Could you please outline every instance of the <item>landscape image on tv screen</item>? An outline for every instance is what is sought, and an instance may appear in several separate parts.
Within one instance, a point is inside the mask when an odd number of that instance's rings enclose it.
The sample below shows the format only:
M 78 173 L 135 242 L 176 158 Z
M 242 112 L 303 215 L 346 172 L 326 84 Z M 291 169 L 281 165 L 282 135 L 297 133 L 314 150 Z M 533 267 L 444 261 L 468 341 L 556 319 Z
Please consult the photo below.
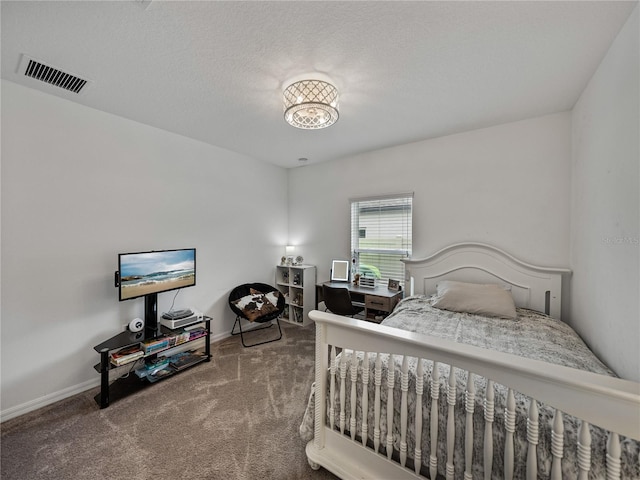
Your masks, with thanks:
M 120 300 L 124 300 L 161 292 L 195 285 L 195 249 L 124 254 L 120 255 Z

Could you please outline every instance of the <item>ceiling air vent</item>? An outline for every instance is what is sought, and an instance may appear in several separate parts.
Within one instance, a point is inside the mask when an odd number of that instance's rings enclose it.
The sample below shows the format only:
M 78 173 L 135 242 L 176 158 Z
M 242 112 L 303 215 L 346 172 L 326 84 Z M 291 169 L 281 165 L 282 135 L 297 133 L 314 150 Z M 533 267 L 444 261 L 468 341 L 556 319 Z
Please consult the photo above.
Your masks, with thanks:
M 74 74 L 68 73 L 50 65 L 45 64 L 28 56 L 23 54 L 19 68 L 19 73 L 23 74 L 28 77 L 41 81 L 53 86 L 59 87 L 70 92 L 80 94 L 87 86 L 91 84 L 90 80 L 84 79 Z

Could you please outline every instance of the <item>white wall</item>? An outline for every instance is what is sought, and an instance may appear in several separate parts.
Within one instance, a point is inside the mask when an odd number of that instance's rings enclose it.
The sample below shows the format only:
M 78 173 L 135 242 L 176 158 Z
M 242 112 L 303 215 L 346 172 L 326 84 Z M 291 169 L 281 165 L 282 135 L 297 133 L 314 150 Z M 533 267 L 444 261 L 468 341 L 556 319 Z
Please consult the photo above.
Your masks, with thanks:
M 640 285 L 639 280 L 640 260 L 639 135 L 640 130 L 639 63 L 639 10 L 637 6 L 578 101 L 572 113 L 573 137 L 573 164 L 571 210 L 571 266 L 573 270 L 571 303 L 572 323 L 597 355 L 620 375 L 640 382 Z
M 105 113 L 2 80 L 2 271 L 1 400 L 3 417 L 77 391 L 99 382 L 93 366 L 100 359 L 92 347 L 121 330 L 123 324 L 143 313 L 143 299 L 119 302 L 112 282 L 119 252 L 191 247 L 197 248 L 197 286 L 180 292 L 175 306 L 195 306 L 213 317 L 213 335 L 229 334 L 234 319 L 227 305 L 227 294 L 235 285 L 249 281 L 272 281 L 275 265 L 287 240 L 287 170 L 215 147 Z M 159 294 L 159 312 L 167 310 L 174 293 Z
M 290 174 L 289 230 L 291 243 L 299 244 L 305 260 L 318 266 L 318 280 L 328 280 L 331 258 L 350 258 L 350 225 L 349 198 L 377 194 L 415 192 L 413 224 L 414 257 L 423 257 L 449 244 L 464 241 L 475 241 L 491 243 L 530 263 L 566 267 L 569 263 L 569 198 L 571 142 L 570 112 L 551 115 L 385 149 L 330 162 L 296 168 Z

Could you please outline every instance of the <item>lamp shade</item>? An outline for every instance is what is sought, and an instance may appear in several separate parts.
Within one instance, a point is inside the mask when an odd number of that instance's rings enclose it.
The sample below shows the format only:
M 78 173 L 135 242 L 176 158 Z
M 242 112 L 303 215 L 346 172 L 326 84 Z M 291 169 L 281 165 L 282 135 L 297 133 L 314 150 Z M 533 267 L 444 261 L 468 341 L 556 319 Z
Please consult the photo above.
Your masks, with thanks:
M 284 115 L 285 121 L 296 128 L 305 129 L 321 129 L 332 125 L 339 119 L 338 103 L 339 97 L 337 88 L 332 84 L 323 80 L 312 79 L 296 81 L 283 90 L 284 102 Z

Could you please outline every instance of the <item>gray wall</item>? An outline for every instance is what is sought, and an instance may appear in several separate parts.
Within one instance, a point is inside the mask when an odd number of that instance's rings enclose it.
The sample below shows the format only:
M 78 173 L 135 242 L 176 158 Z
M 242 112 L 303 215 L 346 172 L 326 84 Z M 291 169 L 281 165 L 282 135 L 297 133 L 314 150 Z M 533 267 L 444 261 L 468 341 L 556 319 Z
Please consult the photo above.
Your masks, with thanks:
M 573 270 L 571 303 L 572 323 L 595 352 L 620 375 L 640 382 L 640 227 L 640 174 L 639 170 L 640 140 L 639 11 L 637 6 L 578 101 L 572 113 L 573 133 L 573 161 L 571 219 L 571 266 Z
M 424 257 L 450 244 L 465 241 L 479 241 L 493 244 L 530 263 L 566 267 L 569 263 L 569 198 L 571 147 L 570 112 L 552 115 L 419 142 L 292 170 L 290 177 L 290 241 L 298 245 L 306 259 L 318 266 L 318 279 L 328 279 L 331 258 L 350 258 L 350 223 L 349 198 L 369 195 L 414 192 L 413 235 L 413 257 Z
M 2 368 L 1 383 L 3 417 L 11 414 L 12 409 L 31 408 L 97 384 L 98 376 L 92 367 L 100 359 L 92 347 L 123 329 L 122 325 L 143 314 L 143 299 L 120 302 L 112 282 L 119 252 L 195 247 L 197 251 L 197 286 L 180 291 L 175 306 L 193 306 L 214 317 L 212 328 L 214 337 L 228 334 L 234 321 L 226 299 L 231 287 L 247 281 L 273 281 L 275 263 L 280 258 L 287 233 L 287 170 L 7 82 L 2 80 Z M 174 292 L 159 295 L 159 312 L 168 310 Z

